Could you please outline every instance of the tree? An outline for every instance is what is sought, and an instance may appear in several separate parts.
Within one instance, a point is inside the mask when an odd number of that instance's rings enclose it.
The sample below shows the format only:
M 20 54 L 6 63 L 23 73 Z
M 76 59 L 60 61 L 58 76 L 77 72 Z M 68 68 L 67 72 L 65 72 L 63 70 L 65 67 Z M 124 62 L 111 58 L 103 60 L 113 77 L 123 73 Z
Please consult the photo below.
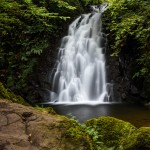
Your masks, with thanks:
M 28 82 L 29 75 L 33 72 L 34 68 L 36 65 L 38 57 L 41 55 L 45 48 L 49 47 L 51 39 L 57 38 L 59 34 L 63 29 L 59 24 L 65 24 L 73 15 L 71 17 L 72 12 L 77 12 L 75 7 L 66 2 L 62 0 L 40 0 L 42 1 L 36 0 L 13 0 L 15 1 L 9 0 L 0 0 L 0 37 L 1 41 L 0 46 L 0 80 L 4 83 L 9 87 L 13 87 L 16 89 L 20 89 L 26 86 Z

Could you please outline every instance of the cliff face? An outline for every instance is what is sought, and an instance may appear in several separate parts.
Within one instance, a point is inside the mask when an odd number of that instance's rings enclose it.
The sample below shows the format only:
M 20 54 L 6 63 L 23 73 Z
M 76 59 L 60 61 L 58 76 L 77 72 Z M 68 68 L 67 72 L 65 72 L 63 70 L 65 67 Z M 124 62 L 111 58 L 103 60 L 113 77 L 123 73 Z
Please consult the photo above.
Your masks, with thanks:
M 128 102 L 133 103 L 145 103 L 149 102 L 150 98 L 149 91 L 149 87 L 148 83 L 144 78 L 134 79 L 133 77 L 134 71 L 136 67 L 136 60 L 134 57 L 127 53 L 122 54 L 122 53 L 117 56 L 111 56 L 111 53 L 113 53 L 111 49 L 108 49 L 106 54 L 107 60 L 106 68 L 107 70 L 107 78 L 108 82 L 112 84 L 113 88 L 113 99 L 116 101 Z

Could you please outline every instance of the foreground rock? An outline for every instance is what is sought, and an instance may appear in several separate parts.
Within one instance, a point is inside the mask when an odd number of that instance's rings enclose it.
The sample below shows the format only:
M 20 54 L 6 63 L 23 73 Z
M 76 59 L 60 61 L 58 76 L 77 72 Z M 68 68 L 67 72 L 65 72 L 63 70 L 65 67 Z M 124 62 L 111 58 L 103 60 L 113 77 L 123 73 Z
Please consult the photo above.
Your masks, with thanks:
M 142 127 L 138 129 L 136 127 L 129 123 L 112 117 L 101 117 L 97 119 L 91 119 L 86 122 L 87 127 L 93 127 L 96 133 L 97 132 L 99 136 L 99 138 L 98 140 L 102 142 L 109 147 L 114 147 L 114 146 L 119 149 L 116 150 L 122 150 L 121 147 L 126 150 L 150 150 L 150 127 Z
M 64 117 L 64 118 L 54 114 L 48 114 L 48 112 L 47 111 L 37 110 L 31 107 L 24 106 L 20 104 L 10 103 L 5 100 L 0 100 L 0 150 L 90 150 L 89 145 L 86 138 L 81 135 L 77 138 L 72 138 L 69 134 L 68 130 L 73 127 L 79 128 L 78 127 L 77 123 L 68 119 Z M 50 108 L 49 111 L 51 111 Z
M 108 147 L 115 147 L 115 150 L 150 150 L 150 127 L 143 127 L 138 129 L 131 124 L 115 118 L 109 117 L 101 117 L 97 119 L 91 119 L 87 121 L 84 125 L 79 124 L 75 121 L 62 116 L 57 115 L 51 108 L 40 108 L 38 107 L 34 108 L 30 106 L 26 106 L 19 104 L 15 103 L 11 103 L 10 101 L 0 99 L 0 150 L 108 150 L 107 146 Z

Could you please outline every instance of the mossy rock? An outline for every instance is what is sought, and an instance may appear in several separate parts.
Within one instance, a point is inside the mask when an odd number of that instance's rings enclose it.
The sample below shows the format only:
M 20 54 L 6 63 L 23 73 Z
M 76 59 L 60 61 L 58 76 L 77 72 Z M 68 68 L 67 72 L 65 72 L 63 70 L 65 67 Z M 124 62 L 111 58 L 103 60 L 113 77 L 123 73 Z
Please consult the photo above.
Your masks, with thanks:
M 98 134 L 100 135 L 98 140 L 104 143 L 106 146 L 111 147 L 113 146 L 118 147 L 123 143 L 124 139 L 129 138 L 131 135 L 136 129 L 133 125 L 127 122 L 125 122 L 121 120 L 111 117 L 101 117 L 97 119 L 91 119 L 86 122 L 87 127 L 93 127 Z
M 63 116 L 50 114 L 49 111 L 40 111 L 30 106 L 25 106 L 20 104 L 14 103 L 10 103 L 10 101 L 2 100 L 0 100 L 0 123 L 2 130 L 1 128 L 0 141 L 0 150 L 8 149 L 19 150 L 74 150 L 91 150 L 88 138 L 84 132 L 82 132 L 82 128 L 80 124 L 76 121 Z
M 54 115 L 58 115 L 57 114 L 53 108 L 51 107 L 44 107 L 36 106 L 35 108 L 40 111 L 42 112 L 49 113 Z
M 28 104 L 21 96 L 17 95 L 5 88 L 3 84 L 0 82 L 0 98 L 3 99 L 7 99 L 11 101 L 12 102 L 20 103 L 21 104 L 28 105 Z
M 124 139 L 124 142 L 121 144 L 123 145 L 125 149 L 130 150 L 149 150 L 150 148 L 150 127 L 141 127 L 132 134 L 130 136 L 128 139 Z
M 8 92 L 1 82 L 0 83 L 0 98 L 10 99 L 9 93 Z
M 53 119 L 53 121 L 49 122 L 42 122 L 37 124 L 35 129 L 34 125 L 28 129 L 31 134 L 32 135 L 31 140 L 33 144 L 42 149 L 50 149 L 49 147 L 53 146 L 55 148 L 52 150 L 58 150 L 56 149 L 63 150 L 90 150 L 90 145 L 88 141 L 88 137 L 80 130 L 82 130 L 79 124 L 75 121 L 65 118 L 59 116 L 55 116 L 58 120 Z

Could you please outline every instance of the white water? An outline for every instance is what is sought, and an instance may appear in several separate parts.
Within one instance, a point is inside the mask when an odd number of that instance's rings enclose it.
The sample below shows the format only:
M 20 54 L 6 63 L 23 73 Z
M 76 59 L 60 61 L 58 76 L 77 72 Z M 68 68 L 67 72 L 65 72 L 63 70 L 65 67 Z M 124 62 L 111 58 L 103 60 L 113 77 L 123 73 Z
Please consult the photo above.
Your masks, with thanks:
M 101 8 L 100 12 L 98 7 L 94 13 L 84 14 L 76 19 L 69 27 L 68 36 L 63 37 L 59 52 L 59 57 L 58 62 L 57 69 L 54 75 L 53 84 L 53 89 L 58 95 L 58 99 L 56 103 L 90 103 L 96 104 L 98 103 L 109 102 L 109 95 L 107 89 L 106 77 L 105 62 L 105 51 L 106 41 L 105 36 L 102 32 L 101 13 L 105 10 L 106 6 Z

